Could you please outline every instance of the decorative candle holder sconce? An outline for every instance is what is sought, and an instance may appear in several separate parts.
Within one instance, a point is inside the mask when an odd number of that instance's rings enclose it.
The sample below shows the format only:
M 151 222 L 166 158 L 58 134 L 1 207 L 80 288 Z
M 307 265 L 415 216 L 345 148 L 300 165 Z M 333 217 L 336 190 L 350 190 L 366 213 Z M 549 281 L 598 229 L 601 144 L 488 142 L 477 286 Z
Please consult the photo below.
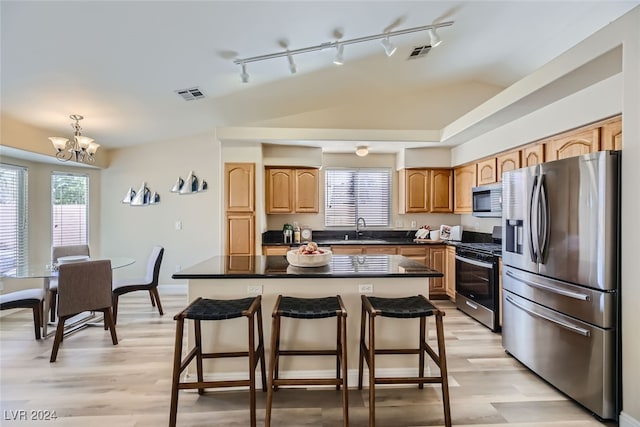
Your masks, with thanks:
M 170 191 L 173 193 L 184 194 L 191 194 L 206 191 L 208 188 L 208 183 L 203 179 L 199 179 L 195 174 L 191 170 L 186 180 L 184 180 L 179 176 L 177 180 L 173 186 Z
M 127 192 L 122 202 L 131 206 L 142 206 L 153 205 L 158 204 L 160 200 L 160 195 L 156 192 L 151 192 L 149 188 L 147 187 L 146 182 L 143 182 L 138 192 L 134 191 L 131 187 Z

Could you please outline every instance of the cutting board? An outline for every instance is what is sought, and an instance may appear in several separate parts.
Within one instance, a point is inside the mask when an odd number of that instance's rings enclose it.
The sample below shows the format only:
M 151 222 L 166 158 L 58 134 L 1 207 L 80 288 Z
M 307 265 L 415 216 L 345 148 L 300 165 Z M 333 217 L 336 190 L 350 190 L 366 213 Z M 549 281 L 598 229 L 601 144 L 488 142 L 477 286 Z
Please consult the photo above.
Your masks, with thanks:
M 436 244 L 440 244 L 445 242 L 445 240 L 438 240 L 424 239 L 420 239 L 416 238 L 412 240 L 417 243 L 423 243 Z

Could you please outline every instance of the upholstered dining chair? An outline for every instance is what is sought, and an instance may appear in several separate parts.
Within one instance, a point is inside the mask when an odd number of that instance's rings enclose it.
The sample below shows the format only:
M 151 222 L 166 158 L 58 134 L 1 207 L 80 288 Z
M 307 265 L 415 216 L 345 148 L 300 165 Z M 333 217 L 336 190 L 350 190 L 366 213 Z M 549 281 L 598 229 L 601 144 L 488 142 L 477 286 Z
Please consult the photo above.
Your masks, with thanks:
M 50 362 L 56 361 L 58 351 L 63 339 L 66 321 L 70 318 L 86 311 L 102 312 L 104 316 L 104 322 L 105 328 L 110 330 L 113 346 L 118 344 L 111 306 L 112 302 L 111 294 L 112 276 L 111 263 L 108 259 L 82 262 L 59 265 L 58 288 L 58 323 L 51 355 Z
M 68 245 L 64 246 L 53 246 L 51 252 L 51 259 L 53 264 L 58 264 L 59 258 L 70 256 L 90 256 L 88 245 Z M 57 300 L 57 290 L 58 282 L 56 278 L 51 278 L 49 284 L 50 318 L 51 322 L 55 321 L 56 306 Z M 46 319 L 46 312 L 45 317 Z
M 36 340 L 41 339 L 41 328 L 42 324 L 44 291 L 42 288 L 32 288 L 34 289 L 29 289 L 12 292 L 6 294 L 0 295 L 0 310 L 22 308 L 31 308 L 33 311 L 33 316 L 35 335 Z
M 115 281 L 113 284 L 113 304 L 114 322 L 117 323 L 118 301 L 120 296 L 130 292 L 139 291 L 148 291 L 150 296 L 152 306 L 157 306 L 159 314 L 163 316 L 163 311 L 158 290 L 159 273 L 164 251 L 163 246 L 154 246 L 148 259 L 146 276 L 143 278 Z

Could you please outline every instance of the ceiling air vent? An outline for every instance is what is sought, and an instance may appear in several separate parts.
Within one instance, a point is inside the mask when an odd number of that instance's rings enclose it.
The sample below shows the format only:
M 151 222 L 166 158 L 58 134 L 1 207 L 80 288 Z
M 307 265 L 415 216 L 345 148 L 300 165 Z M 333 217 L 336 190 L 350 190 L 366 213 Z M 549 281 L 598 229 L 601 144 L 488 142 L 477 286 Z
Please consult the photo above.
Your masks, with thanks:
M 426 45 L 422 46 L 414 47 L 408 58 L 409 59 L 415 59 L 426 56 L 428 54 L 432 47 L 431 45 Z
M 201 90 L 197 87 L 192 87 L 194 88 L 190 88 L 181 90 L 176 90 L 175 92 L 181 96 L 184 100 L 189 101 L 204 98 L 204 95 Z

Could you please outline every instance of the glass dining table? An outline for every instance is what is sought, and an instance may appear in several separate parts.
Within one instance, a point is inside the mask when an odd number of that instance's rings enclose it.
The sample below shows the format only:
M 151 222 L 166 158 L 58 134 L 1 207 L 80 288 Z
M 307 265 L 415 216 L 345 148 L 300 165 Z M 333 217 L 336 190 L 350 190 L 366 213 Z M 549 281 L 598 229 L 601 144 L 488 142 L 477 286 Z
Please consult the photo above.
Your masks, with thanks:
M 6 277 L 18 279 L 37 279 L 39 278 L 43 280 L 43 287 L 45 294 L 42 330 L 43 339 L 55 335 L 55 327 L 49 334 L 48 329 L 48 315 L 50 304 L 50 296 L 49 291 L 51 279 L 55 279 L 59 276 L 55 265 L 43 264 L 31 264 L 17 267 L 15 271 L 2 274 Z M 86 260 L 103 260 L 107 259 L 111 261 L 112 270 L 128 266 L 135 263 L 135 259 L 130 257 L 99 257 L 97 258 L 90 258 Z M 87 325 L 89 321 L 95 318 L 95 314 L 91 313 L 89 315 L 81 316 L 76 320 L 70 323 L 64 328 L 73 331 Z

